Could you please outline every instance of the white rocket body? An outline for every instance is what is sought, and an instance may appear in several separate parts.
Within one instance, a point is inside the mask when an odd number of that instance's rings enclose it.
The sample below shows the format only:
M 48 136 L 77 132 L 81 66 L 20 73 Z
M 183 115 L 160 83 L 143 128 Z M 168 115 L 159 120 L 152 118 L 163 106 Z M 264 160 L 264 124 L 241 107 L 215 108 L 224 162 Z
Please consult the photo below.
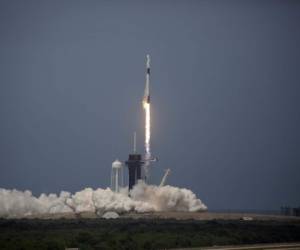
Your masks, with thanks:
M 146 64 L 146 78 L 145 89 L 144 93 L 143 102 L 150 103 L 150 91 L 149 87 L 150 83 L 150 55 L 147 55 Z

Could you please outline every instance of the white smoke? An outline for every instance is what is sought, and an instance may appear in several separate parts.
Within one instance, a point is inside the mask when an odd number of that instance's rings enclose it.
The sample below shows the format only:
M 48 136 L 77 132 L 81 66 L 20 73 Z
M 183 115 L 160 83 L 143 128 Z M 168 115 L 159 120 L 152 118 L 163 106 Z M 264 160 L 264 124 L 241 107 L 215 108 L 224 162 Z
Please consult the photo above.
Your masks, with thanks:
M 86 188 L 74 194 L 62 191 L 58 196 L 55 194 L 42 194 L 38 197 L 34 197 L 30 191 L 24 191 L 0 189 L 0 217 L 6 217 L 10 218 L 31 216 L 47 214 L 72 213 L 77 215 L 83 212 L 91 212 L 96 213 L 101 216 L 107 212 L 114 212 L 118 213 L 135 212 L 141 213 L 145 212 L 166 211 L 188 211 L 192 212 L 208 209 L 196 196 L 191 190 L 169 186 L 157 187 L 159 186 L 148 185 L 143 182 L 139 182 L 130 192 L 130 198 L 126 188 L 122 189 L 120 193 L 115 193 L 108 188 L 104 189 L 99 188 L 95 190 L 90 188 Z
M 202 203 L 200 199 L 197 199 L 196 195 L 190 190 L 183 188 L 174 187 L 169 185 L 160 187 L 152 185 L 148 185 L 141 181 L 132 189 L 131 193 L 132 199 L 140 201 L 153 205 L 154 211 L 186 211 L 193 212 L 207 209 L 207 207 Z

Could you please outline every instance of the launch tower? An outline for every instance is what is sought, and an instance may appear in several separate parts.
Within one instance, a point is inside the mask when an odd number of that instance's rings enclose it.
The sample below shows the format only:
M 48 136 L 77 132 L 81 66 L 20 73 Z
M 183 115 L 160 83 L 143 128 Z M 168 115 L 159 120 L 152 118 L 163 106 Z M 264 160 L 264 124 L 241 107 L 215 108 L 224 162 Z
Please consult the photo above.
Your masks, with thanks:
M 129 158 L 128 159 L 125 163 L 128 167 L 129 177 L 129 190 L 131 190 L 136 183 L 137 185 L 138 180 L 142 179 L 141 178 L 141 167 L 142 167 L 144 163 L 142 160 L 141 154 L 137 154 L 136 153 L 132 154 L 129 154 Z

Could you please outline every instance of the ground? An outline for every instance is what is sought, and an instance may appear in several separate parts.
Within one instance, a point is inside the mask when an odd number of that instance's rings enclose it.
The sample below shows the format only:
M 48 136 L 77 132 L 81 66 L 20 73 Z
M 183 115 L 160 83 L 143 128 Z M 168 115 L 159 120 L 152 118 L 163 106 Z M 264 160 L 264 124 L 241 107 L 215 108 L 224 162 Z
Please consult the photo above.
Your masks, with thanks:
M 82 214 L 82 218 L 68 219 L 0 219 L 0 249 L 16 249 L 20 250 L 35 249 L 62 249 L 74 247 L 78 247 L 82 250 L 86 249 L 117 249 L 115 250 L 163 249 L 201 247 L 266 243 L 300 242 L 300 219 L 295 217 L 289 217 L 258 215 L 205 213 L 153 213 L 151 214 L 124 214 L 119 219 L 83 218 L 95 216 L 91 214 Z M 243 220 L 242 217 L 250 217 L 254 220 Z M 175 216 L 178 219 L 170 219 Z
M 120 218 L 145 219 L 166 219 L 189 220 L 238 220 L 250 218 L 256 220 L 287 220 L 300 221 L 300 217 L 290 216 L 273 215 L 263 214 L 239 213 L 227 213 L 211 212 L 200 212 L 164 212 L 142 213 L 128 213 L 120 214 Z M 51 219 L 57 219 L 64 218 L 69 219 L 81 217 L 82 218 L 95 218 L 99 217 L 95 213 L 87 212 L 76 215 L 72 213 L 56 214 L 48 214 L 29 216 L 26 218 Z

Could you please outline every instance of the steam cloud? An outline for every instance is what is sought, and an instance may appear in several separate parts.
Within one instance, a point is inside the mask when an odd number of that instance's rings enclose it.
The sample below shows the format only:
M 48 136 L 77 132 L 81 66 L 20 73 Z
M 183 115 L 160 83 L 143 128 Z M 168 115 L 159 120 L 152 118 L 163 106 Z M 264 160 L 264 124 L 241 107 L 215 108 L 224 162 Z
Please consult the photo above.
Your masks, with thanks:
M 67 213 L 79 214 L 82 212 L 93 212 L 102 215 L 107 212 L 123 213 L 133 211 L 140 213 L 146 212 L 165 211 L 195 211 L 206 210 L 207 208 L 196 196 L 192 191 L 171 186 L 166 186 L 160 187 L 146 184 L 141 181 L 131 190 L 129 198 L 127 189 L 122 189 L 120 193 L 115 193 L 108 188 L 104 189 L 99 188 L 95 190 L 87 188 L 73 194 L 63 191 L 58 196 L 55 194 L 42 194 L 38 197 L 33 196 L 30 191 L 24 191 L 0 189 L 0 217 L 6 217 L 10 218 L 17 217 L 22 217 L 46 214 Z

